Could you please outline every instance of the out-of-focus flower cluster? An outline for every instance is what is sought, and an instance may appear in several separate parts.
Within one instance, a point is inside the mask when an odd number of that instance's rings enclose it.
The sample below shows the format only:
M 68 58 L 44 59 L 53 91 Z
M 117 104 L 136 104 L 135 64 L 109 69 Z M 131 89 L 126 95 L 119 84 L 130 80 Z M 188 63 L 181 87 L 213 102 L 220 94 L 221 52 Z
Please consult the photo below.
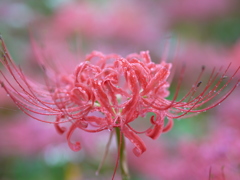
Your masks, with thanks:
M 182 139 L 174 144 L 170 143 L 165 139 L 157 145 L 148 141 L 147 146 L 152 149 L 151 153 L 146 152 L 142 157 L 144 161 L 149 161 L 151 162 L 139 165 L 141 160 L 132 156 L 130 158 L 130 163 L 135 171 L 139 171 L 152 179 L 192 179 L 196 180 L 205 179 L 221 180 L 228 179 L 239 179 L 239 162 L 238 160 L 240 155 L 239 150 L 240 145 L 239 140 L 239 112 L 237 108 L 240 104 L 234 100 L 240 95 L 237 91 L 229 100 L 230 105 L 222 103 L 221 108 L 218 108 L 219 112 L 212 117 L 208 115 L 202 118 L 207 118 L 212 121 L 209 123 L 208 132 L 205 128 L 205 135 L 196 139 L 189 138 L 185 139 Z M 161 162 L 157 160 L 161 158 Z

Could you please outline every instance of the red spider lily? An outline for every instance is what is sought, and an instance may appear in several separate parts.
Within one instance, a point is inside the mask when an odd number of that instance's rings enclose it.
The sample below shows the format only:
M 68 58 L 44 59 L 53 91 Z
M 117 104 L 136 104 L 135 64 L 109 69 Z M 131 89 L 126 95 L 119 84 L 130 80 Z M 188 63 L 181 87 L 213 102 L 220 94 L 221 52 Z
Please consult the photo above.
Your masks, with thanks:
M 8 71 L 10 77 L 1 71 L 2 77 L 1 85 L 19 108 L 25 113 L 35 119 L 48 123 L 54 124 L 58 132 L 61 134 L 67 131 L 67 139 L 69 146 L 73 151 L 77 151 L 81 149 L 80 141 L 75 143 L 71 142 L 71 135 L 77 129 L 92 133 L 119 128 L 123 136 L 129 139 L 134 145 L 133 153 L 138 157 L 147 150 L 144 143 L 137 134 L 145 134 L 153 139 L 157 139 L 161 133 L 169 131 L 173 125 L 173 119 L 181 118 L 211 109 L 226 99 L 234 90 L 238 86 L 239 80 L 233 86 L 226 94 L 212 104 L 207 106 L 203 106 L 220 94 L 232 80 L 238 71 L 240 67 L 222 85 L 230 65 L 222 73 L 220 79 L 221 67 L 217 72 L 214 68 L 209 79 L 202 91 L 196 95 L 197 90 L 201 84 L 200 80 L 203 74 L 205 68 L 203 68 L 197 80 L 187 94 L 178 101 L 178 95 L 184 72 L 184 67 L 182 69 L 175 95 L 172 100 L 167 100 L 169 83 L 166 81 L 170 74 L 172 64 L 164 62 L 157 64 L 151 61 L 148 51 L 144 51 L 139 54 L 131 54 L 124 58 L 119 55 L 114 54 L 106 55 L 95 51 L 86 57 L 85 61 L 81 62 L 75 69 L 75 71 L 67 75 L 54 72 L 49 73 L 47 65 L 41 64 L 46 74 L 46 85 L 38 84 L 23 74 L 22 70 L 13 62 L 2 39 L 2 53 L 1 62 Z M 144 132 L 139 132 L 132 127 L 130 123 L 137 120 L 138 117 L 145 117 L 149 113 L 155 113 L 149 120 L 151 125 Z M 51 116 L 55 116 L 56 120 L 54 122 L 41 119 L 33 114 Z M 69 129 L 58 126 L 69 121 L 71 125 Z M 165 125 L 164 121 L 165 117 L 168 121 Z

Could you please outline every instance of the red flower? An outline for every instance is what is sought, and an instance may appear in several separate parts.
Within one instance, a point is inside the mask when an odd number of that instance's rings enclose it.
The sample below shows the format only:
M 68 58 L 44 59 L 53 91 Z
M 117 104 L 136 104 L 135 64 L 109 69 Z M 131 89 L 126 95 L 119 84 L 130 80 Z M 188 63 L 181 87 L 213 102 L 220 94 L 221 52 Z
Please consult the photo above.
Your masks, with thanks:
M 208 110 L 216 106 L 227 98 L 237 86 L 240 80 L 222 97 L 216 101 L 212 105 L 202 106 L 217 96 L 231 81 L 239 69 L 221 86 L 223 79 L 226 79 L 226 74 L 229 67 L 222 73 L 221 78 L 217 80 L 221 70 L 217 71 L 214 69 L 204 89 L 196 95 L 197 90 L 201 84 L 200 80 L 204 70 L 203 68 L 197 80 L 190 90 L 182 99 L 177 101 L 178 94 L 183 77 L 184 68 L 183 68 L 175 94 L 172 100 L 167 100 L 169 83 L 167 81 L 171 68 L 171 64 L 164 62 L 157 64 L 151 61 L 148 51 L 144 51 L 139 54 L 131 54 L 124 58 L 119 55 L 114 54 L 106 55 L 95 51 L 86 57 L 85 61 L 81 62 L 71 74 L 59 74 L 59 71 L 54 72 L 45 65 L 41 64 L 46 73 L 46 85 L 44 85 L 33 82 L 23 74 L 22 70 L 14 64 L 8 52 L 2 39 L 1 40 L 3 49 L 1 61 L 12 77 L 12 82 L 5 74 L 1 72 L 3 79 L 1 82 L 2 86 L 20 109 L 28 115 L 35 119 L 45 122 L 54 124 L 58 132 L 62 134 L 67 130 L 67 138 L 70 147 L 73 151 L 77 151 L 81 149 L 80 141 L 75 143 L 71 142 L 71 136 L 75 129 L 80 129 L 87 132 L 93 133 L 118 127 L 124 136 L 130 140 L 135 146 L 133 152 L 136 156 L 140 156 L 146 150 L 146 146 L 137 134 L 144 133 L 151 138 L 155 139 L 159 137 L 161 133 L 170 130 L 173 124 L 173 119 L 180 118 Z M 141 132 L 136 131 L 129 123 L 136 121 L 138 117 L 145 117 L 150 112 L 156 114 L 149 119 L 151 126 L 147 127 L 145 131 Z M 43 120 L 33 114 L 56 116 L 56 120 L 54 122 Z M 70 122 L 71 126 L 68 130 L 59 125 L 66 122 Z M 166 125 L 163 123 L 165 118 L 169 119 Z

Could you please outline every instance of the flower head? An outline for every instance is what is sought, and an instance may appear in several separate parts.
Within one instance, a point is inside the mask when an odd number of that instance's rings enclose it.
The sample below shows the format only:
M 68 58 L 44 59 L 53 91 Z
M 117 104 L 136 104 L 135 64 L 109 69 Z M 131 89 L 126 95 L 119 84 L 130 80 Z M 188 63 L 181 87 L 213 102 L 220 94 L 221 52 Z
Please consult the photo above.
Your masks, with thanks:
M 200 80 L 205 69 L 204 66 L 197 80 L 189 91 L 182 99 L 178 100 L 178 94 L 183 77 L 184 68 L 183 66 L 175 94 L 172 100 L 165 99 L 169 94 L 168 88 L 169 84 L 167 80 L 170 74 L 172 64 L 163 61 L 159 64 L 152 62 L 148 51 L 143 51 L 138 54 L 130 54 L 125 58 L 115 54 L 106 55 L 95 51 L 86 57 L 84 61 L 80 62 L 72 73 L 66 74 L 62 74 L 58 71 L 55 72 L 43 63 L 41 65 L 46 74 L 46 84 L 40 84 L 30 80 L 12 60 L 2 39 L 2 53 L 1 62 L 8 71 L 12 78 L 1 72 L 2 76 L 1 85 L 20 109 L 31 117 L 41 121 L 54 124 L 58 132 L 62 134 L 67 130 L 67 138 L 69 146 L 72 150 L 77 151 L 81 149 L 81 142 L 71 142 L 71 135 L 77 128 L 90 133 L 95 133 L 106 130 L 112 131 L 115 128 L 119 128 L 122 134 L 134 144 L 133 152 L 137 157 L 147 150 L 145 144 L 137 134 L 145 134 L 153 139 L 157 139 L 161 133 L 170 130 L 173 124 L 173 119 L 180 118 L 198 113 L 213 108 L 226 99 L 237 86 L 240 80 L 222 97 L 211 105 L 205 106 L 203 105 L 216 97 L 232 80 L 239 69 L 221 86 L 229 67 L 222 73 L 221 77 L 217 80 L 221 70 L 217 71 L 213 69 L 212 73 L 203 90 L 197 94 L 196 92 L 202 82 Z M 131 122 L 138 121 L 138 117 L 145 117 L 149 113 L 156 114 L 145 120 L 150 121 L 150 125 L 144 132 L 139 132 L 131 126 Z M 48 121 L 40 119 L 37 115 L 50 116 L 56 116 L 55 121 Z M 68 129 L 59 125 L 66 122 L 72 123 Z M 163 122 L 167 119 L 167 123 Z

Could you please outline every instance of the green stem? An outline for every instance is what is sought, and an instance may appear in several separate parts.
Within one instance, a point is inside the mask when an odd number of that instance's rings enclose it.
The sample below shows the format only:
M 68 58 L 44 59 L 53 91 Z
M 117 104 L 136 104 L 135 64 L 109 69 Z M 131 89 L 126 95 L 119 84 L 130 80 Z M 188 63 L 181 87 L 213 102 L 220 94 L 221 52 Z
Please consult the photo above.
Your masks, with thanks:
M 125 147 L 125 141 L 124 137 L 121 132 L 120 130 L 121 129 L 117 127 L 116 129 L 117 145 L 118 143 L 119 153 L 120 153 L 119 156 L 120 166 L 122 178 L 122 180 L 128 180 L 130 179 L 128 167 L 127 162 Z

